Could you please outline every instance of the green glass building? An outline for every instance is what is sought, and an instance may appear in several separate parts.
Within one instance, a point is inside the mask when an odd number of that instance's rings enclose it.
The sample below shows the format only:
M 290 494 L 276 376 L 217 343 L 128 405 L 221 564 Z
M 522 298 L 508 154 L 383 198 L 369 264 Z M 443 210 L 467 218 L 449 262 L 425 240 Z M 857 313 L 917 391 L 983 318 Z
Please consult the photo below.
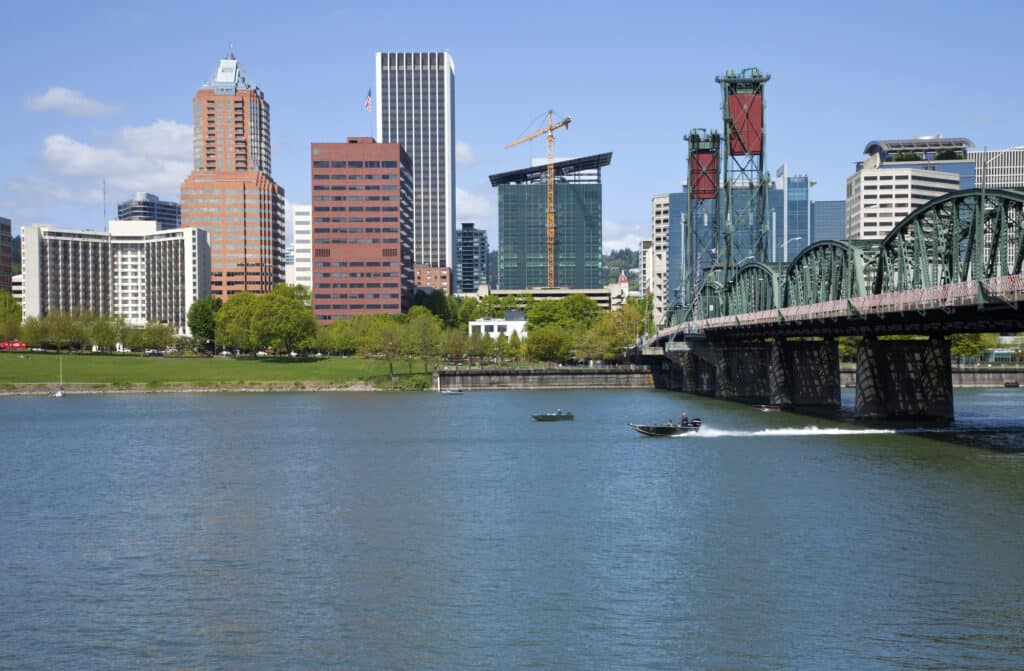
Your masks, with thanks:
M 590 289 L 603 287 L 602 248 L 602 201 L 601 168 L 610 164 L 612 153 L 584 157 L 554 163 L 555 239 L 555 282 L 558 287 L 574 289 Z M 499 217 L 498 288 L 504 290 L 523 290 L 547 286 L 547 165 L 525 169 L 492 175 L 489 182 L 498 189 Z

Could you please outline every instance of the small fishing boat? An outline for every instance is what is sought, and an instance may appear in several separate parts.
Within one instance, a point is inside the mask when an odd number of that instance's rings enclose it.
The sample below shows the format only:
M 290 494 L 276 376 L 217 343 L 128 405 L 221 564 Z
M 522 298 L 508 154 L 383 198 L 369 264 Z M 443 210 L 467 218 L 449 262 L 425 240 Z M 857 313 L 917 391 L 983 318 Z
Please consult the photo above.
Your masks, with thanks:
M 782 408 L 780 405 L 768 404 L 760 404 L 753 406 L 763 412 L 778 412 L 782 410 Z
M 683 435 L 698 432 L 702 424 L 701 418 L 695 418 L 687 421 L 685 424 L 677 424 L 671 423 L 660 425 L 650 425 L 629 423 L 629 426 L 638 432 L 645 435 L 659 437 Z
M 459 389 L 445 389 L 440 392 L 443 395 L 462 395 L 464 390 Z
M 564 421 L 573 420 L 574 416 L 572 412 L 559 409 L 559 410 L 553 412 L 541 413 L 532 415 L 533 419 L 537 421 L 549 422 L 554 421 Z

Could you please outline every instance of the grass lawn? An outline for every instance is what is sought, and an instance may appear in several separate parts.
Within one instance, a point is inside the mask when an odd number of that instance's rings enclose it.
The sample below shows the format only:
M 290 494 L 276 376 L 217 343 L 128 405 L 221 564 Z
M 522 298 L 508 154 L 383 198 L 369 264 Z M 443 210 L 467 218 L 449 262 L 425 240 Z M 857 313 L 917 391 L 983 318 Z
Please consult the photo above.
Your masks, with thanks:
M 258 359 L 223 357 L 202 358 L 184 357 L 144 357 L 137 355 L 75 354 L 63 354 L 63 381 L 68 384 L 147 385 L 152 386 L 190 386 L 242 385 L 248 383 L 300 383 L 305 382 L 343 386 L 362 381 L 373 383 L 382 388 L 389 388 L 387 361 L 376 359 L 337 357 L 318 359 L 263 358 Z M 54 353 L 6 353 L 0 353 L 0 385 L 32 383 L 56 383 L 59 375 L 58 355 Z M 429 385 L 430 376 L 423 374 L 423 362 L 413 362 L 411 375 L 407 362 L 395 363 L 395 374 L 400 376 L 402 388 L 423 388 Z

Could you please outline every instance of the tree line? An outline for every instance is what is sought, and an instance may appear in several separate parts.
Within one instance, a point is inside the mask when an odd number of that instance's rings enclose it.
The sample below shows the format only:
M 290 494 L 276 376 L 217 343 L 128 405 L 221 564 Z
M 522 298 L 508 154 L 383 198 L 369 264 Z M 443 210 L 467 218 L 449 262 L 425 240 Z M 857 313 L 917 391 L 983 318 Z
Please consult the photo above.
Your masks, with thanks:
M 235 293 L 225 302 L 211 296 L 194 302 L 187 317 L 192 342 L 183 344 L 170 326 L 154 322 L 141 329 L 130 327 L 122 319 L 83 311 L 52 311 L 42 318 L 29 318 L 22 324 L 20 305 L 6 292 L 0 292 L 0 340 L 20 339 L 32 346 L 81 349 L 92 346 L 103 352 L 113 350 L 118 343 L 131 350 L 160 349 L 176 344 L 210 354 L 223 351 L 254 354 L 261 351 L 282 354 L 313 352 L 382 357 L 392 364 L 401 359 L 419 359 L 427 366 L 442 359 L 566 362 L 588 360 L 614 361 L 623 357 L 625 351 L 652 328 L 650 302 L 631 299 L 619 310 L 607 313 L 588 297 L 576 295 L 553 301 L 538 301 L 527 295 L 458 299 L 435 292 L 417 292 L 414 306 L 405 314 L 358 315 L 320 327 L 310 307 L 309 291 L 303 286 L 279 285 L 267 294 Z M 483 333 L 468 333 L 470 320 L 504 317 L 507 310 L 521 310 L 526 317 L 528 337 L 502 333 L 493 338 Z

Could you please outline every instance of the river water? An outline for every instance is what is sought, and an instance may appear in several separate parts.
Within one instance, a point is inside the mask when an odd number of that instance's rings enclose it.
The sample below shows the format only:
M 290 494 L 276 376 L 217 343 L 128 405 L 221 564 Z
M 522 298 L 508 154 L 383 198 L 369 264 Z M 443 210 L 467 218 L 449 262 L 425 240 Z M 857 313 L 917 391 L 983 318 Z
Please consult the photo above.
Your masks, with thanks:
M 957 423 L 947 431 L 874 429 L 658 391 L 584 391 L 432 393 L 156 394 L 0 398 L 0 669 L 1024 669 L 1024 452 L 1021 390 L 957 391 Z M 656 439 L 633 433 L 626 423 L 674 420 L 683 408 L 706 423 L 698 436 Z M 561 407 L 575 412 L 574 422 L 537 423 L 529 415 Z

